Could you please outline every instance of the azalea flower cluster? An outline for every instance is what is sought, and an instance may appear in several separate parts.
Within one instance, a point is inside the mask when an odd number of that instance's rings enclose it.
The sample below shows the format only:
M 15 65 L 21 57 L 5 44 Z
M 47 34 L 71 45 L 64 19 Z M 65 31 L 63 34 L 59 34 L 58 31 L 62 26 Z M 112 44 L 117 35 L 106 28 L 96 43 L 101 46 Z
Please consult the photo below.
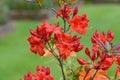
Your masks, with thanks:
M 78 32 L 80 34 L 86 34 L 86 32 L 88 28 L 88 24 L 89 20 L 87 18 L 86 14 L 84 14 L 81 16 L 77 15 L 78 11 L 78 7 L 75 7 L 75 9 L 72 9 L 72 8 L 68 6 L 64 6 L 57 12 L 56 16 L 57 20 L 58 18 L 62 18 L 64 23 L 64 28 L 62 28 L 59 24 L 59 22 L 56 22 L 56 24 L 48 24 L 50 23 L 46 20 L 44 20 L 43 24 L 39 25 L 36 30 L 30 30 L 31 35 L 32 36 L 27 39 L 30 44 L 30 50 L 34 53 L 39 55 L 40 56 L 53 55 L 58 61 L 60 65 L 62 71 L 63 77 L 64 80 L 66 80 L 63 67 L 63 62 L 67 60 L 68 57 L 75 55 L 75 54 L 83 49 L 84 45 L 80 44 L 80 36 L 73 36 L 68 32 Z M 28 80 L 27 78 L 23 78 L 26 80 Z M 31 78 L 29 79 L 30 80 L 31 80 Z M 43 80 L 42 78 L 41 80 Z
M 41 66 L 43 67 L 37 66 L 36 68 L 36 72 L 38 73 L 34 74 L 33 73 L 29 71 L 24 77 L 24 80 L 34 80 L 32 79 L 37 80 L 53 80 L 55 79 L 51 76 L 50 72 L 50 68 L 48 67 Z
M 49 47 L 52 48 L 50 41 L 54 39 L 54 43 L 52 45 L 54 44 L 58 50 L 59 51 L 59 55 L 58 55 L 52 52 L 52 54 L 54 54 L 54 56 L 62 58 L 65 60 L 70 56 L 72 52 L 78 52 L 83 49 L 83 45 L 82 45 L 78 42 L 80 42 L 80 37 L 78 36 L 72 36 L 66 32 L 66 30 L 65 31 L 66 25 L 63 32 L 63 28 L 58 25 L 59 24 L 55 25 L 52 25 L 47 22 L 47 20 L 45 20 L 42 25 L 39 25 L 36 30 L 30 30 L 30 32 L 32 36 L 28 38 L 28 40 L 31 46 L 30 50 L 34 53 L 41 55 L 39 56 L 44 56 L 45 54 L 45 50 L 47 43 Z M 86 16 L 85 14 L 81 16 L 78 16 L 77 14 L 78 10 L 77 6 L 73 11 L 73 15 L 71 20 L 70 18 L 70 14 L 71 16 L 72 11 L 71 7 L 67 6 L 63 7 L 65 8 L 59 9 L 61 10 L 57 13 L 57 17 L 62 17 L 65 21 L 69 22 L 68 23 L 70 27 L 71 25 L 72 31 L 75 31 L 81 34 L 85 34 L 88 26 L 88 21 L 89 21 Z
M 94 33 L 91 39 L 93 45 L 92 48 L 92 53 L 91 53 L 89 48 L 86 48 L 85 50 L 85 54 L 89 57 L 91 61 L 89 62 L 88 63 L 85 59 L 81 58 L 79 58 L 76 60 L 80 63 L 78 64 L 85 65 L 85 68 L 87 68 L 87 70 L 85 69 L 81 72 L 80 73 L 80 80 L 89 80 L 87 79 L 94 80 L 92 79 L 99 80 L 97 79 L 106 80 L 111 80 L 109 76 L 108 76 L 106 72 L 113 64 L 115 61 L 118 65 L 118 67 L 116 69 L 115 80 L 117 76 L 118 76 L 120 80 L 120 73 L 119 75 L 120 71 L 119 72 L 120 68 L 120 57 L 118 53 L 120 53 L 120 43 L 117 44 L 113 46 L 111 42 L 113 40 L 114 36 L 113 32 L 112 32 L 109 30 L 106 35 L 104 32 L 100 33 L 97 31 Z M 97 73 L 94 73 L 95 72 Z M 82 74 L 84 75 L 81 75 Z
M 57 14 L 57 18 L 58 16 L 63 17 L 64 21 L 66 18 L 66 20 L 69 24 L 69 26 L 70 24 L 73 32 L 78 32 L 80 34 L 85 34 L 88 28 L 87 28 L 89 20 L 87 18 L 86 14 L 81 15 L 83 16 L 77 15 L 78 11 L 78 7 L 74 7 L 76 8 L 74 10 L 70 9 L 72 8 L 68 6 L 65 6 L 61 8 Z M 71 20 L 70 15 L 72 15 L 72 19 Z M 71 12 L 72 12 L 72 13 L 71 14 Z
M 55 24 L 51 24 L 46 20 L 34 30 L 31 29 L 30 32 L 31 36 L 27 39 L 30 45 L 30 49 L 34 54 L 38 54 L 40 56 L 45 56 L 52 55 L 58 62 L 62 72 L 63 80 L 66 80 L 67 75 L 66 77 L 64 70 L 64 62 L 71 56 L 76 55 L 77 52 L 81 51 L 84 47 L 84 45 L 80 43 L 81 36 L 73 35 L 71 35 L 71 32 L 75 32 L 79 34 L 80 35 L 86 34 L 86 33 L 88 29 L 88 25 L 89 21 L 86 15 L 87 14 L 79 15 L 78 14 L 78 7 L 76 7 L 73 9 L 69 6 L 63 6 L 58 12 L 56 11 L 53 8 L 53 11 L 55 11 L 57 20 Z M 83 58 L 77 58 L 77 60 L 81 67 L 82 64 L 83 69 L 79 69 L 79 70 L 77 74 L 80 75 L 75 79 L 71 79 L 74 80 L 94 80 L 92 79 L 99 80 L 108 80 L 112 79 L 108 76 L 106 71 L 112 66 L 115 61 L 118 65 L 117 70 L 116 68 L 116 73 L 114 78 L 117 79 L 117 75 L 120 80 L 120 56 L 117 54 L 120 53 L 120 43 L 116 44 L 117 45 L 112 45 L 112 41 L 114 37 L 114 34 L 109 29 L 106 35 L 104 32 L 100 33 L 98 31 L 94 32 L 94 33 L 91 39 L 92 45 L 92 50 L 90 51 L 91 50 L 87 47 L 85 50 L 85 54 L 89 57 L 90 61 L 87 61 Z M 37 73 L 35 74 L 28 72 L 28 74 L 24 76 L 24 80 L 54 80 L 50 73 L 50 69 L 49 68 L 41 67 L 43 68 L 37 67 Z M 60 24 L 59 23 L 59 19 L 57 18 L 61 18 L 63 21 L 64 24 L 62 28 Z M 72 75 L 70 76 L 74 76 L 76 75 Z

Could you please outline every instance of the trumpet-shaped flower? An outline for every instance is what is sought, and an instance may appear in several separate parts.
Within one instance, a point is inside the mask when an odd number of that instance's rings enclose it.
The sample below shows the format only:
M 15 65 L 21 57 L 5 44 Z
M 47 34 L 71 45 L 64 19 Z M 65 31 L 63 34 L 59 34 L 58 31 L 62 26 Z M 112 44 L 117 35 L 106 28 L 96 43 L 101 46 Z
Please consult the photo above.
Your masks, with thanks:
M 81 34 L 85 34 L 88 28 L 88 24 L 89 20 L 87 19 L 86 14 L 81 15 L 83 16 L 77 16 L 77 15 L 74 17 L 72 17 L 74 18 L 69 20 L 69 24 L 71 25 L 72 29 L 73 32 L 77 32 Z
M 72 51 L 77 52 L 83 49 L 83 45 L 82 45 L 79 43 L 80 39 L 80 37 L 74 36 L 73 37 L 68 34 L 60 32 L 61 33 L 56 33 L 55 36 L 55 40 L 57 41 L 56 46 L 58 48 L 60 56 L 63 57 L 64 61 L 65 60 L 71 55 L 71 52 L 74 52 Z

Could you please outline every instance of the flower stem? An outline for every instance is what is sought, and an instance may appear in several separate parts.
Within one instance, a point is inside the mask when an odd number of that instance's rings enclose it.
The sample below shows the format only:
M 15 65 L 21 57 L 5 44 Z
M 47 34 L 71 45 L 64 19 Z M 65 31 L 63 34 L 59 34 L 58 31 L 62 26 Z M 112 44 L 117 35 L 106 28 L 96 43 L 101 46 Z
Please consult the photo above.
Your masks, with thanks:
M 64 27 L 64 32 L 66 32 L 66 22 L 65 18 L 66 8 L 65 5 L 63 11 L 63 15 Z
M 91 80 L 95 80 L 94 79 L 96 75 L 99 70 L 100 69 L 97 69 L 93 76 Z
M 118 79 L 117 78 L 117 73 L 115 73 L 114 80 Z
M 64 32 L 66 32 L 66 22 L 65 18 L 63 18 L 64 24 Z
M 58 57 L 54 51 L 53 50 L 49 42 L 48 41 L 48 45 L 50 49 L 51 50 L 48 49 L 57 60 L 58 58 Z
M 53 8 L 50 9 L 56 14 L 59 12 L 57 11 Z M 61 15 L 60 17 L 63 19 L 63 17 Z
M 94 79 L 97 73 L 100 69 L 100 68 L 102 65 L 101 63 L 98 67 L 98 68 L 94 74 L 91 80 L 95 80 Z M 103 61 L 107 58 L 106 57 L 105 55 L 101 61 L 101 62 L 105 62 Z
M 69 31 L 71 25 L 69 25 L 66 31 Z
M 116 71 L 116 72 L 114 76 L 114 80 L 117 80 L 117 70 Z M 117 68 L 118 68 L 117 66 L 116 70 Z
M 64 72 L 63 61 L 63 59 L 59 57 L 57 56 L 59 55 L 56 55 L 51 46 L 49 42 L 48 43 L 49 48 L 50 46 L 50 51 L 52 54 L 58 61 L 62 72 L 63 80 L 67 80 L 66 79 Z
M 89 69 L 85 75 L 83 79 L 84 80 L 85 80 L 91 69 Z
M 63 61 L 62 59 L 58 59 L 58 61 L 60 65 L 60 67 L 62 72 L 63 80 L 66 80 L 65 73 L 64 72 Z

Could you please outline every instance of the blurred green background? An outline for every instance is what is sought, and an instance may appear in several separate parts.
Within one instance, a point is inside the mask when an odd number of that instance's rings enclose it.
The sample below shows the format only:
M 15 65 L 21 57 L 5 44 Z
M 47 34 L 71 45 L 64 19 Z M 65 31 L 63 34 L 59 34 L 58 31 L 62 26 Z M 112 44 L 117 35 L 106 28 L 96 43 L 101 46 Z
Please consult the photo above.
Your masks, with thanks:
M 54 57 L 41 57 L 30 52 L 29 47 L 29 45 L 26 39 L 30 36 L 29 31 L 29 29 L 34 29 L 42 22 L 43 18 L 42 19 L 40 18 L 36 20 L 33 15 L 29 15 L 29 13 L 26 13 L 26 16 L 22 17 L 19 21 L 19 17 L 15 18 L 16 19 L 9 17 L 11 16 L 10 13 L 12 11 L 17 11 L 22 13 L 18 15 L 24 14 L 21 12 L 24 11 L 31 11 L 35 13 L 36 11 L 40 11 L 41 14 L 43 9 L 44 10 L 46 7 L 41 8 L 36 5 L 35 3 L 31 3 L 25 2 L 25 0 L 2 0 L 4 1 L 0 1 L 0 34 L 2 34 L 2 36 L 0 36 L 0 80 L 18 80 L 24 76 L 29 70 L 33 72 L 35 72 L 35 69 L 37 65 L 41 65 L 50 66 L 53 76 L 58 80 L 60 79 L 61 75 L 59 68 L 57 65 L 58 63 L 52 58 Z M 100 2 L 96 0 L 88 1 L 90 0 L 83 0 L 83 2 L 77 4 L 79 7 L 79 13 L 80 15 L 84 13 L 86 13 L 90 21 L 89 23 L 89 27 L 92 29 L 88 30 L 88 31 L 86 35 L 82 36 L 81 40 L 81 44 L 83 44 L 87 47 L 91 47 L 91 38 L 92 34 L 96 29 L 99 31 L 103 31 L 107 32 L 107 30 L 110 30 L 114 32 L 115 36 L 114 40 L 113 41 L 114 44 L 120 42 L 120 7 L 119 0 L 118 1 L 118 2 L 108 2 L 104 0 Z M 11 23 L 11 21 L 13 25 L 11 26 L 14 26 L 14 30 L 9 33 L 7 33 L 8 30 L 9 32 L 9 28 L 7 31 L 6 30 L 2 31 L 3 27 L 6 27 L 6 24 L 8 24 L 7 28 L 11 27 L 9 25 L 8 23 Z M 89 58 L 85 56 L 84 51 L 83 49 L 81 52 L 77 54 L 79 56 L 75 57 L 74 58 L 74 62 L 77 57 L 83 57 L 87 59 Z M 114 75 L 116 65 L 113 65 L 111 69 L 108 71 L 110 76 Z M 50 14 L 53 16 L 49 20 L 50 23 L 55 23 L 55 20 L 53 14 Z M 45 3 L 44 6 L 53 7 L 55 6 L 53 5 L 49 5 L 49 1 L 48 3 Z M 61 25 L 62 23 L 62 19 L 60 23 Z

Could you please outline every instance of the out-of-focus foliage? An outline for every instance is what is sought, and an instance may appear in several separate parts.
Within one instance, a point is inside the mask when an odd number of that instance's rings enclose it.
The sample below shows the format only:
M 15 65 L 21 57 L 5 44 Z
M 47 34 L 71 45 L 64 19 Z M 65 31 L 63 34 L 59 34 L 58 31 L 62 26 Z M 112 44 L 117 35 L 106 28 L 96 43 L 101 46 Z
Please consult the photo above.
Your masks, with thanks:
M 8 11 L 8 9 L 4 2 L 4 0 L 1 0 L 0 3 L 0 25 L 2 25 L 6 23 L 7 23 L 8 19 L 7 15 Z
M 41 6 L 44 0 L 36 0 L 37 4 L 40 6 Z
M 42 8 L 46 8 L 51 9 L 49 8 L 54 8 L 58 7 L 58 4 L 56 0 L 49 0 L 45 1 L 45 0 L 44 1 L 41 6 Z
M 69 5 L 70 5 L 76 2 L 78 0 L 11 0 L 13 1 L 9 0 L 5 0 L 7 4 L 11 11 L 12 10 L 40 10 L 41 8 L 42 6 L 42 8 L 47 7 L 45 8 L 56 7 L 59 3 L 60 6 Z M 39 5 L 36 5 L 37 4 Z
M 56 2 L 60 5 L 58 6 L 70 5 L 78 1 L 78 0 L 48 0 L 50 1 L 46 0 L 34 0 L 34 2 L 36 2 L 39 6 L 44 5 L 44 2 L 49 3 L 53 2 L 54 3 L 56 1 L 58 1 Z M 33 0 L 27 0 L 25 1 L 33 2 Z
M 58 4 L 56 0 L 11 0 L 13 1 L 9 0 L 6 0 L 6 2 L 8 6 L 10 9 L 11 10 L 40 10 L 42 8 L 47 8 L 56 7 Z M 38 5 L 37 6 L 37 4 L 38 4 Z M 41 7 L 41 5 L 42 5 L 42 6 Z
M 78 1 L 76 0 L 57 0 L 60 6 L 69 5 L 73 4 L 74 3 Z
M 90 0 L 85 0 L 85 3 L 89 4 L 87 3 L 92 3 L 92 1 Z
M 6 0 L 6 2 L 8 6 L 10 9 L 11 10 L 40 10 L 40 8 L 37 4 L 36 6 L 36 3 L 31 3 L 27 2 L 24 0 L 11 0 L 13 1 L 9 0 Z

